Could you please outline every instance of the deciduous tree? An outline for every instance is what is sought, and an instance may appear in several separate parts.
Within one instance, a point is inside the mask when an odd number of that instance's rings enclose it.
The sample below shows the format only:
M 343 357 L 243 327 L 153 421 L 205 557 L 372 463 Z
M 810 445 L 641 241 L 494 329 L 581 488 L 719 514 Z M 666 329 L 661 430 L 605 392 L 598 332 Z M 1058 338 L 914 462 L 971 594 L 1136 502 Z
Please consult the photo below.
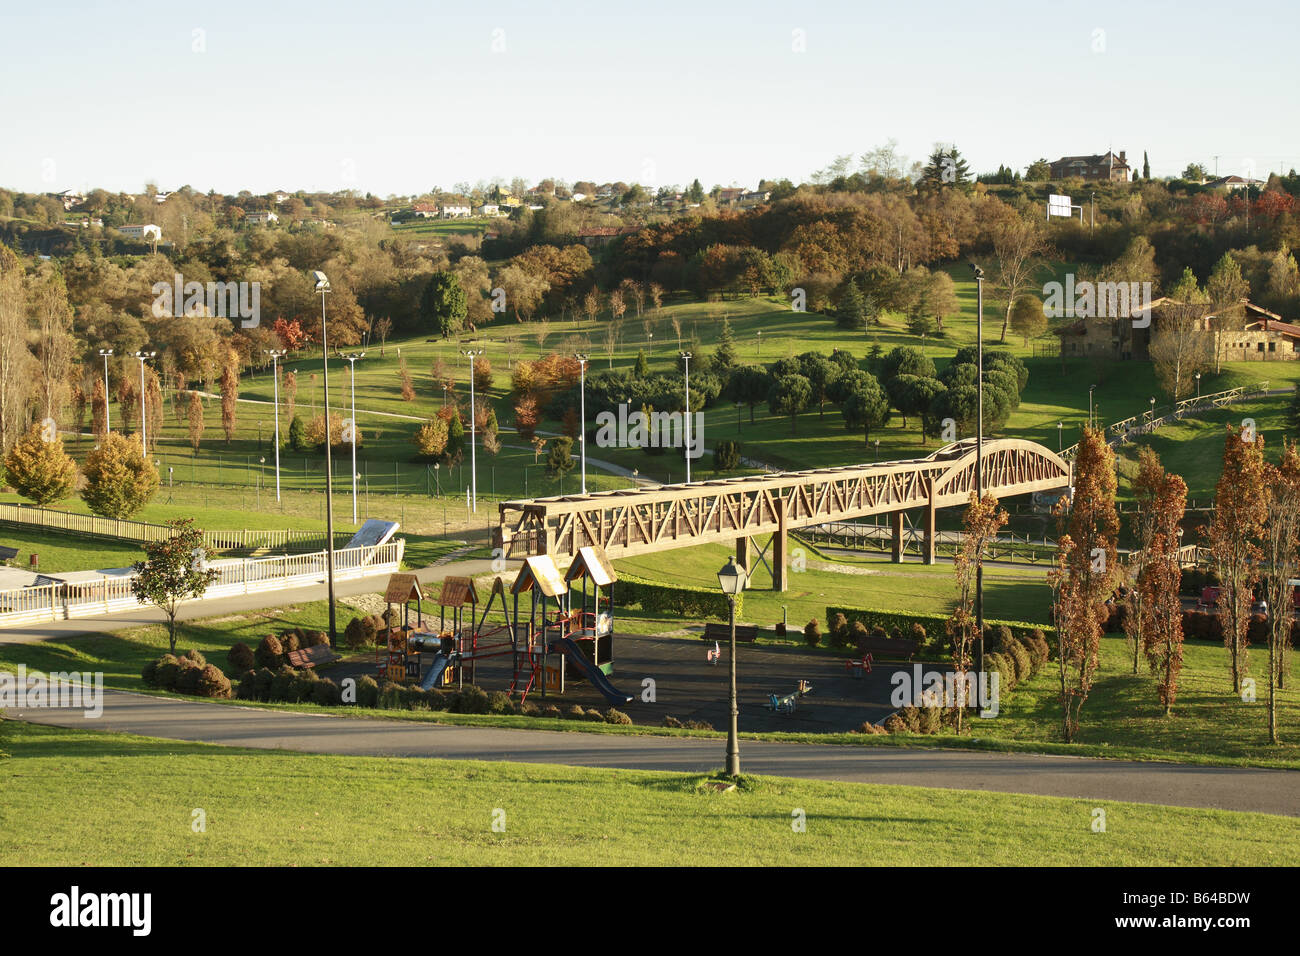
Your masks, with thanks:
M 19 495 L 42 507 L 70 496 L 75 490 L 77 475 L 76 463 L 65 453 L 60 436 L 43 423 L 35 423 L 11 447 L 4 460 L 7 481 Z
M 148 603 L 161 610 L 167 617 L 170 652 L 174 654 L 177 646 L 176 615 L 183 601 L 201 598 L 220 572 L 206 567 L 204 559 L 202 534 L 193 524 L 192 519 L 183 518 L 167 522 L 172 531 L 166 539 L 144 544 L 145 560 L 134 564 L 131 591 L 141 603 Z

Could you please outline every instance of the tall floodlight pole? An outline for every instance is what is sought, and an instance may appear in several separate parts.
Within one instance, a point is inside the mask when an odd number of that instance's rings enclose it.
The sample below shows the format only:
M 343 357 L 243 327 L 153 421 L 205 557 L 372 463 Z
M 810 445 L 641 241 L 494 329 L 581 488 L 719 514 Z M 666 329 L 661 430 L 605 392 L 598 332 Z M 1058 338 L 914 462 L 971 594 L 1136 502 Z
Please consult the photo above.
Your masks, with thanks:
M 980 267 L 971 264 L 977 284 L 977 418 L 976 463 L 976 500 L 982 504 L 983 495 L 982 456 L 983 427 L 983 354 L 982 315 L 982 287 L 984 272 Z M 984 668 L 984 632 L 982 583 L 983 579 L 982 555 L 978 555 L 976 563 L 976 586 L 975 601 L 977 636 L 976 643 L 976 673 L 981 682 Z
M 355 402 L 355 362 L 360 358 L 364 357 L 365 352 L 351 353 L 344 357 L 350 362 L 351 406 L 351 442 L 352 498 L 352 510 L 353 524 L 356 525 L 358 521 L 356 451 L 356 431 L 357 433 Z
M 470 497 L 471 511 L 476 513 L 477 507 L 476 468 L 476 421 L 474 374 L 474 361 L 476 357 L 483 354 L 483 349 L 468 349 L 463 352 L 470 360 L 471 426 L 471 480 Z
M 580 365 L 580 420 L 581 428 L 579 437 L 581 457 L 581 491 L 582 495 L 587 495 L 586 472 L 586 450 L 585 409 L 585 367 L 589 358 L 583 354 L 577 354 L 576 357 Z
M 141 431 L 142 455 L 147 458 L 147 415 L 145 385 L 145 360 L 155 358 L 158 353 L 152 352 L 138 351 L 132 355 L 140 361 L 140 379 L 141 383 L 140 396 Z
M 263 351 L 270 356 L 273 364 L 273 405 L 275 454 L 276 498 L 277 502 L 281 501 L 280 467 L 280 442 L 278 422 L 278 359 L 286 354 L 286 349 L 271 349 Z
M 686 480 L 687 485 L 691 482 L 690 465 L 691 444 L 690 437 L 690 427 L 691 423 L 689 385 L 689 362 L 692 356 L 690 352 L 683 351 L 680 354 L 684 362 L 685 388 L 685 421 L 684 425 L 685 445 L 685 458 Z
M 110 348 L 108 349 L 99 349 L 98 353 L 103 358 L 104 372 L 105 410 L 105 435 L 111 430 L 109 419 L 109 381 L 108 358 L 114 354 L 114 350 Z
M 334 571 L 334 545 L 332 499 L 332 439 L 329 414 L 328 348 L 325 297 L 331 289 L 329 280 L 323 272 L 317 270 L 312 273 L 315 284 L 315 290 L 321 294 L 321 332 L 323 375 L 326 466 L 326 490 L 327 556 L 327 584 L 330 646 L 337 646 Z

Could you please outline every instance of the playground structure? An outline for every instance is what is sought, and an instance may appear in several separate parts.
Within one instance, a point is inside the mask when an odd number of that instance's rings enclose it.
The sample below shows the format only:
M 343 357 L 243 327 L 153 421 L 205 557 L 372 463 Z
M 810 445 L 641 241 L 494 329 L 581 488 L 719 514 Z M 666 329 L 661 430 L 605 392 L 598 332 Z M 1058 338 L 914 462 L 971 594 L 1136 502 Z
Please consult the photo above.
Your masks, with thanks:
M 812 686 L 809 681 L 801 679 L 798 683 L 796 690 L 789 694 L 782 696 L 775 694 L 769 694 L 769 701 L 767 705 L 774 713 L 788 716 L 794 714 L 797 710 L 799 701 L 812 692 Z
M 605 553 L 595 546 L 582 548 L 562 576 L 549 554 L 528 557 L 508 589 L 499 575 L 482 605 L 471 578 L 449 576 L 442 584 L 438 631 L 425 630 L 420 605 L 421 594 L 413 575 L 393 575 L 386 597 L 390 607 L 389 622 L 377 660 L 379 675 L 398 682 L 417 682 L 422 688 L 479 683 L 479 663 L 494 658 L 509 658 L 509 694 L 521 704 L 536 690 L 545 698 L 551 693 L 563 695 L 568 684 L 577 679 L 587 680 L 611 705 L 624 704 L 633 699 L 613 686 L 613 583 L 618 579 Z M 397 626 L 390 610 L 395 603 L 403 606 L 403 621 Z M 410 625 L 410 601 L 416 601 L 417 626 Z M 500 623 L 488 623 L 492 614 L 500 615 Z

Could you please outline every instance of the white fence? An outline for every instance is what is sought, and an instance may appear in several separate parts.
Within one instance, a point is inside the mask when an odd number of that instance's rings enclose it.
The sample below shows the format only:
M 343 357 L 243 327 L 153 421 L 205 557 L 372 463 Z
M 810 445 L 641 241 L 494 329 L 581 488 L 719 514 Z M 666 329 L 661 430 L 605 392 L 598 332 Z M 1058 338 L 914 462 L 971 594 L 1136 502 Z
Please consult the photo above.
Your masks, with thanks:
M 140 604 L 131 591 L 132 575 L 89 581 L 69 581 L 0 591 L 0 627 L 96 616 L 137 608 Z M 205 592 L 203 600 L 325 582 L 327 574 L 327 551 L 261 558 L 215 560 L 207 565 L 219 575 Z M 372 575 L 390 574 L 400 569 L 405 541 L 400 539 L 379 546 L 344 549 L 334 552 L 334 574 L 337 581 Z

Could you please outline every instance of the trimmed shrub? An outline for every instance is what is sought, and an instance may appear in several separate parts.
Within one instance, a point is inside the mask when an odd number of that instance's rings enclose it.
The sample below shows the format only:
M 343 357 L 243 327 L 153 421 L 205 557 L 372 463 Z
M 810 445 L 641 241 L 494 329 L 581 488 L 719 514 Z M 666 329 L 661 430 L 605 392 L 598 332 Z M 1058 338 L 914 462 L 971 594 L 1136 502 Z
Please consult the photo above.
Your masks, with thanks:
M 924 734 L 935 734 L 941 729 L 943 710 L 940 706 L 926 706 L 918 709 L 917 722 L 918 732 Z
M 301 648 L 301 639 L 297 633 L 292 631 L 285 634 L 279 639 L 283 653 L 286 655 Z
M 181 658 L 179 670 L 174 689 L 178 692 L 193 695 L 197 694 L 198 683 L 203 668 L 186 658 Z
M 848 645 L 850 637 L 850 629 L 846 618 L 841 614 L 837 614 L 832 618 L 830 618 L 829 635 L 830 644 L 835 647 L 842 648 Z
M 657 583 L 623 574 L 613 586 L 614 601 L 621 607 L 637 605 L 647 613 L 686 618 L 712 618 L 727 621 L 730 611 L 730 604 L 727 597 L 718 590 Z M 735 611 L 738 619 L 742 615 L 744 592 L 736 596 Z
M 339 686 L 331 679 L 325 678 L 315 682 L 312 691 L 312 702 L 322 706 L 338 706 L 341 702 L 341 692 Z
M 605 722 L 618 725 L 631 725 L 633 722 L 629 715 L 610 706 L 603 716 Z
M 507 714 L 514 712 L 514 706 L 509 694 L 500 690 L 494 690 L 489 692 L 487 701 L 488 713 L 495 714 Z
M 254 653 L 255 663 L 259 669 L 273 670 L 283 664 L 284 653 L 281 641 L 273 635 L 265 635 L 259 643 Z
M 579 705 L 574 704 L 565 709 L 563 713 L 564 719 L 577 720 L 581 720 L 585 719 L 585 710 Z
M 888 732 L 884 727 L 873 724 L 869 721 L 866 721 L 855 730 L 850 732 L 867 735 L 874 735 L 887 734 Z
M 489 696 L 481 687 L 466 684 L 456 695 L 451 707 L 452 712 L 464 714 L 487 714 L 489 710 Z
M 367 635 L 363 618 L 353 618 L 346 627 L 343 635 L 345 645 L 351 649 L 359 649 L 373 642 Z
M 862 622 L 869 630 L 878 626 L 884 629 L 897 626 L 903 634 L 912 623 L 920 623 L 932 634 L 944 634 L 944 626 L 948 619 L 948 615 L 929 613 L 896 611 L 834 606 L 827 606 L 825 619 L 832 621 L 837 613 L 843 613 L 851 626 L 856 622 Z M 1013 621 L 986 621 L 986 625 L 992 627 L 1006 625 L 1017 638 L 1040 628 L 1045 634 L 1054 634 L 1053 628 L 1037 624 Z
M 456 692 L 434 688 L 425 693 L 429 705 L 432 710 L 441 711 L 447 711 L 451 708 L 456 696 Z
M 214 665 L 207 664 L 200 669 L 197 685 L 197 692 L 200 697 L 219 699 L 228 699 L 232 696 L 231 691 L 231 683 L 224 673 Z
M 563 716 L 559 707 L 552 704 L 548 704 L 541 708 L 540 716 L 553 719 L 558 719 Z
M 405 708 L 401 685 L 385 680 L 378 688 L 378 708 L 388 710 L 396 710 Z
M 286 698 L 287 702 L 302 703 L 311 701 L 314 693 L 314 685 L 321 680 L 313 669 L 304 669 L 296 674 L 289 684 Z
M 233 671 L 240 673 L 253 669 L 256 663 L 253 651 L 248 645 L 242 642 L 236 642 L 231 648 L 227 656 L 228 663 Z
M 201 668 L 207 665 L 207 661 L 203 654 L 196 649 L 190 649 L 184 656 L 186 660 Z
M 1010 637 L 1002 649 L 1001 653 L 1012 661 L 1015 670 L 1017 683 L 1025 680 L 1032 676 L 1033 668 L 1029 653 L 1020 642 Z
M 235 695 L 237 699 L 244 700 L 256 700 L 256 673 L 250 668 L 239 677 L 238 684 Z
M 999 673 L 1000 687 L 1000 694 L 1012 691 L 1017 683 L 1014 663 L 1000 651 L 993 653 L 986 653 L 984 661 L 985 665 L 985 670 L 990 672 L 995 671 Z
M 669 728 L 675 728 L 679 729 L 684 727 L 683 723 L 676 718 L 670 715 L 666 715 L 663 720 L 662 725 Z
M 326 632 L 318 630 L 301 631 L 300 647 L 308 648 L 316 646 L 329 645 L 329 637 Z
M 899 713 L 895 713 L 890 715 L 885 721 L 883 725 L 885 731 L 891 734 L 906 733 L 908 729 L 903 719 Z
M 583 718 L 589 722 L 605 722 L 605 717 L 597 708 L 587 708 Z
M 926 629 L 920 622 L 913 622 L 908 628 L 906 636 L 910 639 L 917 642 L 918 649 L 925 649 L 929 641 Z
M 359 679 L 357 683 L 357 702 L 358 706 L 369 708 L 375 708 L 378 702 L 379 692 L 378 682 L 372 677 L 367 675 Z
M 158 659 L 155 666 L 155 681 L 154 686 L 161 689 L 171 690 L 175 688 L 179 675 L 181 666 L 178 659 L 173 654 L 165 654 Z
M 255 673 L 254 681 L 255 685 L 255 699 L 262 701 L 269 701 L 271 698 L 271 687 L 274 680 L 275 674 L 271 669 L 262 667 L 258 669 Z
M 821 642 L 821 632 L 818 620 L 812 618 L 804 628 L 803 632 L 805 643 L 810 647 L 817 647 Z
M 161 659 L 156 659 L 146 663 L 143 667 L 141 673 L 142 680 L 146 686 L 151 687 L 157 686 L 157 668 Z
M 534 717 L 538 716 L 540 712 L 539 708 L 532 701 L 524 701 L 517 709 L 518 713 L 525 716 Z
M 684 728 L 694 730 L 711 731 L 715 730 L 714 726 L 710 723 L 706 721 L 688 720 L 683 723 Z
M 294 698 L 291 690 L 294 679 L 298 676 L 298 671 L 283 665 L 275 671 L 272 680 L 270 690 L 270 701 L 293 702 Z

